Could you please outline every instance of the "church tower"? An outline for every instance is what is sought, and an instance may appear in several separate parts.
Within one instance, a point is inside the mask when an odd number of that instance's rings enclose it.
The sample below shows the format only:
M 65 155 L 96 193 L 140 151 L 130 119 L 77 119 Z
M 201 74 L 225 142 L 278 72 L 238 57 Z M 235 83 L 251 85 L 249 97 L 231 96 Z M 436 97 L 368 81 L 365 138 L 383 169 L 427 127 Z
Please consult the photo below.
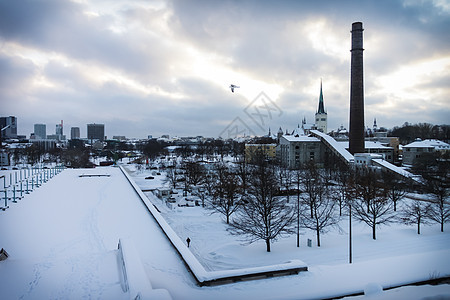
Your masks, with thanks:
M 322 79 L 321 81 L 320 89 L 319 104 L 318 109 L 315 115 L 315 124 L 318 130 L 326 134 L 327 132 L 327 114 L 324 108 L 323 94 L 322 89 Z

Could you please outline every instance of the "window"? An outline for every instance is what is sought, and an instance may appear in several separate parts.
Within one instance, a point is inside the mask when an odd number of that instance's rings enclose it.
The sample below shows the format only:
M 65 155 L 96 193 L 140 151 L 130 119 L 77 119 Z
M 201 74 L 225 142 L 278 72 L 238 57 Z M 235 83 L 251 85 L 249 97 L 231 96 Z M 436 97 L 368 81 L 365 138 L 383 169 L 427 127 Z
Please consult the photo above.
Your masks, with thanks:
M 326 121 L 326 118 L 321 118 L 321 121 Z

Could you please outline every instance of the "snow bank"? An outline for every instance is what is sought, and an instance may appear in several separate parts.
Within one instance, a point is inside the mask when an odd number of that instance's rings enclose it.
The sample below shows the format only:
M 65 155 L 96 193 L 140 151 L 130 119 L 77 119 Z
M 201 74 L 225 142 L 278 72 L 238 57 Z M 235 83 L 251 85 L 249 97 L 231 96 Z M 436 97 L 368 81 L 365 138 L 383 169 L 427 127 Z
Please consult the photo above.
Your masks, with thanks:
M 240 277 L 244 278 L 262 276 L 269 276 L 280 273 L 287 274 L 297 274 L 301 271 L 307 271 L 307 267 L 305 263 L 299 260 L 293 260 L 286 263 L 267 266 L 232 270 L 214 271 L 208 272 L 200 263 L 175 232 L 158 211 L 127 172 L 120 166 L 121 170 L 157 222 L 170 241 L 187 265 L 200 285 L 206 285 L 228 280 L 239 281 Z

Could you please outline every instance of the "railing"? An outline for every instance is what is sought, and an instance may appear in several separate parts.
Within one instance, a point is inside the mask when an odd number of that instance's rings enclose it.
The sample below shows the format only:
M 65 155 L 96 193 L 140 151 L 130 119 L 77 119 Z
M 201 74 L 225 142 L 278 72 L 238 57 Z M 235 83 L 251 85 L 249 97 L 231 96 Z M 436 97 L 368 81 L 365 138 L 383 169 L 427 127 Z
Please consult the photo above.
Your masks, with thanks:
M 58 174 L 65 168 L 63 165 L 58 165 L 51 168 L 26 168 L 15 170 L 4 170 L 0 172 L 0 182 L 1 187 L 0 192 L 0 208 L 4 211 L 9 208 L 9 203 L 18 203 L 18 201 L 24 198 L 26 194 L 33 192 L 35 188 L 38 188 Z

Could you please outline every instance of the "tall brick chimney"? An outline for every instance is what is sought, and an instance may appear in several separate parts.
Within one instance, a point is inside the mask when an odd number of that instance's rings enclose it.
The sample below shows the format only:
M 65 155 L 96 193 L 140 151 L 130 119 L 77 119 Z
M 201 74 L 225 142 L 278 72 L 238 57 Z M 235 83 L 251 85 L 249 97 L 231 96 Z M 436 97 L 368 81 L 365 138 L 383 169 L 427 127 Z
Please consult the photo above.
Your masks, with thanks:
M 352 24 L 352 31 L 351 70 L 350 106 L 349 146 L 349 151 L 351 154 L 360 153 L 364 153 L 365 148 L 364 133 L 364 97 L 363 74 L 363 31 L 362 22 L 356 22 Z

